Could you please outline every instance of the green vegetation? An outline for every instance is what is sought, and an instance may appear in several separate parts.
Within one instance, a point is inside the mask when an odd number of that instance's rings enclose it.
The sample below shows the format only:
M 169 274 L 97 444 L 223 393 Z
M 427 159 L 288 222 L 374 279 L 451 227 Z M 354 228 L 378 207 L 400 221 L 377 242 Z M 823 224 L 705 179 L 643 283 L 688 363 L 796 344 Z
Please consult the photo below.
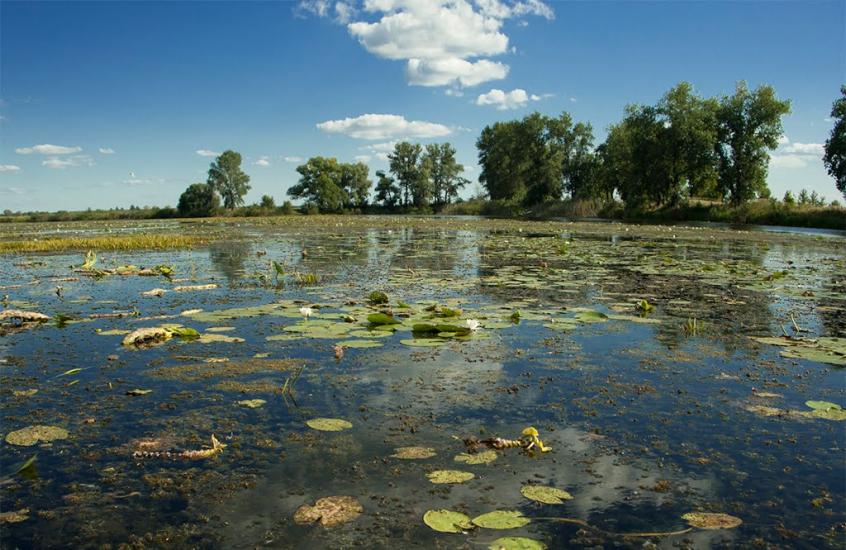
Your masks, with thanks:
M 180 197 L 177 208 L 181 216 L 186 217 L 208 217 L 213 215 L 218 210 L 220 203 L 218 198 L 214 190 L 210 185 L 201 183 L 190 185 Z
M 170 249 L 187 248 L 204 243 L 207 239 L 199 236 L 168 234 L 133 234 L 131 235 L 114 235 L 91 237 L 81 237 L 51 238 L 39 240 L 20 240 L 0 241 L 0 254 L 5 253 L 50 252 L 72 250 L 81 250 L 120 251 L 144 249 Z
M 363 163 L 350 164 L 346 163 L 339 163 L 337 159 L 317 156 L 310 159 L 304 164 L 297 167 L 297 171 L 301 176 L 299 182 L 287 191 L 290 196 L 297 199 L 305 199 L 307 206 L 315 206 L 319 212 L 339 212 L 345 209 L 360 208 L 366 206 L 369 189 L 372 183 L 368 178 L 369 168 Z
M 841 89 L 841 97 L 834 102 L 831 113 L 835 123 L 830 136 L 825 145 L 825 154 L 823 160 L 828 172 L 836 181 L 837 188 L 846 196 L 846 84 Z
M 241 170 L 241 155 L 233 150 L 227 150 L 215 159 L 209 167 L 207 183 L 212 189 L 221 195 L 225 208 L 231 209 L 244 204 L 243 198 L 249 190 L 249 176 Z

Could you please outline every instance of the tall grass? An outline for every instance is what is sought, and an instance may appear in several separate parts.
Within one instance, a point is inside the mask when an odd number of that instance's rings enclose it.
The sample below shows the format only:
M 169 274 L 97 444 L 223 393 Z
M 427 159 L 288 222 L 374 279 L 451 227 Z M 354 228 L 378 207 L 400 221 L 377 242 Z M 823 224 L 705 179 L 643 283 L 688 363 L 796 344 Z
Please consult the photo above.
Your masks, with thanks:
M 90 237 L 74 237 L 0 241 L 0 254 L 7 253 L 49 252 L 73 250 L 124 251 L 143 249 L 154 249 L 158 250 L 187 248 L 207 242 L 206 238 L 198 236 L 167 234 L 133 234 Z

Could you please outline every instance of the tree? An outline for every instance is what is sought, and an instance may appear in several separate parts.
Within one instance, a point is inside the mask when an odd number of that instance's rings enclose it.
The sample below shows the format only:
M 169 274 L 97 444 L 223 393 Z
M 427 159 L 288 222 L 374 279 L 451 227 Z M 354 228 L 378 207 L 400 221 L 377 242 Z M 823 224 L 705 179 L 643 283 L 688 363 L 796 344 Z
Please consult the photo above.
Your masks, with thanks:
M 781 117 L 790 112 L 790 101 L 778 100 L 772 87 L 763 85 L 751 92 L 745 82 L 739 82 L 734 94 L 721 98 L 717 112 L 718 128 L 718 140 L 716 151 L 718 157 L 719 185 L 723 198 L 736 205 L 765 194 L 769 156 L 767 151 L 777 148 L 779 138 L 783 132 Z
M 400 199 L 400 189 L 394 182 L 393 178 L 386 175 L 384 171 L 379 170 L 376 173 L 378 180 L 375 190 L 376 191 L 375 200 L 390 208 L 396 206 Z
M 373 182 L 369 179 L 369 167 L 363 163 L 359 162 L 352 164 L 340 164 L 340 176 L 339 187 L 347 194 L 347 202 L 346 206 L 352 208 L 366 208 L 370 188 Z
M 789 191 L 786 191 L 782 200 L 783 203 L 787 205 L 794 205 L 796 202 L 795 198 L 791 191 L 787 190 Z
M 803 188 L 800 192 L 798 198 L 798 203 L 801 205 L 807 205 L 812 203 L 811 198 L 809 194 L 806 189 Z
M 408 142 L 400 142 L 395 145 L 394 151 L 388 155 L 390 170 L 399 186 L 401 193 L 401 203 L 403 207 L 412 204 L 416 206 L 427 206 L 431 195 L 428 179 L 421 164 L 422 148 L 420 144 L 412 144 Z
M 214 215 L 220 205 L 218 197 L 210 185 L 202 183 L 197 183 L 189 186 L 180 196 L 177 208 L 180 215 L 184 217 L 206 217 Z
M 270 210 L 276 208 L 275 202 L 272 196 L 264 194 L 266 195 L 262 195 L 259 205 L 261 208 Z
M 485 188 L 490 199 L 496 201 L 522 202 L 526 194 L 527 183 L 524 179 L 524 169 L 525 157 L 519 153 L 518 140 L 519 121 L 508 122 L 498 122 L 491 126 L 486 126 L 477 140 L 478 159 L 481 167 L 479 181 Z
M 681 82 L 666 93 L 657 105 L 657 112 L 664 126 L 661 139 L 665 154 L 669 156 L 667 182 L 669 189 L 664 193 L 671 202 L 678 200 L 685 192 L 693 196 L 715 198 L 717 194 L 717 178 L 715 147 L 717 140 L 717 120 L 718 102 L 713 99 L 704 99 L 694 93 L 692 85 L 686 82 Z
M 448 204 L 457 197 L 460 189 L 467 184 L 468 180 L 460 176 L 464 169 L 463 165 L 457 162 L 455 158 L 456 150 L 449 142 L 440 144 L 431 144 L 427 145 L 421 161 L 424 167 L 424 171 L 428 177 L 435 204 L 441 205 Z
M 235 151 L 227 150 L 219 156 L 211 163 L 208 173 L 208 185 L 222 197 L 224 205 L 228 210 L 244 204 L 244 197 L 249 190 L 249 176 L 241 170 L 241 155 Z
M 829 174 L 835 179 L 837 189 L 846 196 L 846 84 L 841 89 L 841 97 L 836 100 L 832 107 L 831 116 L 835 121 L 829 138 L 825 144 L 825 150 L 823 161 Z
M 329 212 L 338 212 L 347 204 L 349 197 L 346 191 L 341 187 L 342 175 L 342 169 L 336 158 L 330 158 L 317 156 L 309 159 L 305 164 L 298 166 L 296 170 L 301 176 L 297 184 L 291 187 L 287 192 L 292 198 L 304 198 L 307 204 L 314 204 L 320 211 Z

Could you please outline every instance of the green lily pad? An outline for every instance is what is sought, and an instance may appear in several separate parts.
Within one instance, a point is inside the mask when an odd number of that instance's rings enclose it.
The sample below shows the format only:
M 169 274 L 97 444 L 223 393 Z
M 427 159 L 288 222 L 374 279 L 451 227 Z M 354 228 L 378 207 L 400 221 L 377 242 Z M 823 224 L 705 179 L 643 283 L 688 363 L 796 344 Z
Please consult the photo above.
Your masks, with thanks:
M 43 425 L 33 425 L 22 429 L 10 432 L 7 434 L 5 439 L 7 443 L 20 446 L 32 446 L 39 442 L 50 442 L 56 440 L 60 440 L 67 439 L 69 435 L 68 431 L 59 427 Z
M 489 464 L 498 458 L 498 453 L 493 450 L 485 450 L 485 451 L 473 454 L 465 453 L 461 453 L 453 458 L 455 461 L 473 465 L 482 464 Z
M 579 322 L 584 323 L 594 323 L 605 322 L 610 318 L 607 315 L 601 312 L 590 310 L 586 311 L 581 311 L 576 314 L 576 318 Z
M 434 530 L 439 532 L 452 533 L 460 533 L 466 530 L 472 529 L 475 527 L 468 516 L 459 512 L 443 509 L 439 510 L 429 510 L 424 514 L 423 519 L 424 523 Z
M 263 399 L 251 399 L 247 400 L 236 401 L 238 405 L 243 406 L 254 409 L 262 407 L 267 401 Z
M 520 511 L 512 511 L 499 510 L 483 514 L 472 519 L 472 522 L 479 527 L 491 529 L 510 529 L 522 527 L 530 523 L 530 519 L 525 517 Z
M 416 347 L 436 347 L 445 345 L 449 341 L 444 339 L 438 338 L 414 338 L 412 339 L 406 339 L 400 340 L 400 343 L 407 346 Z
M 437 470 L 426 474 L 429 481 L 436 484 L 454 484 L 463 483 L 474 478 L 476 476 L 471 472 L 467 472 L 455 470 Z
M 337 345 L 352 349 L 359 348 L 372 348 L 381 347 L 384 345 L 380 342 L 371 340 L 346 340 L 337 343 Z
M 436 453 L 434 449 L 426 447 L 413 446 L 411 447 L 404 447 L 396 448 L 394 454 L 390 457 L 401 459 L 411 460 L 412 459 L 424 459 L 436 456 Z
M 539 485 L 526 485 L 521 488 L 521 494 L 528 499 L 547 504 L 563 504 L 564 500 L 569 500 L 573 499 L 572 495 L 568 492 L 554 487 L 543 486 Z
M 401 323 L 392 316 L 382 313 L 372 313 L 367 316 L 367 321 L 372 325 L 389 325 L 397 324 Z
M 341 431 L 352 428 L 353 424 L 348 421 L 342 419 L 328 418 L 317 418 L 306 421 L 306 423 L 310 428 L 321 431 L 330 431 L 334 432 Z
M 823 401 L 808 401 L 804 404 L 814 410 L 809 414 L 814 417 L 838 421 L 846 420 L 846 411 L 841 406 L 834 403 Z
M 502 537 L 493 541 L 489 546 L 489 550 L 546 550 L 549 546 L 539 541 L 524 537 Z

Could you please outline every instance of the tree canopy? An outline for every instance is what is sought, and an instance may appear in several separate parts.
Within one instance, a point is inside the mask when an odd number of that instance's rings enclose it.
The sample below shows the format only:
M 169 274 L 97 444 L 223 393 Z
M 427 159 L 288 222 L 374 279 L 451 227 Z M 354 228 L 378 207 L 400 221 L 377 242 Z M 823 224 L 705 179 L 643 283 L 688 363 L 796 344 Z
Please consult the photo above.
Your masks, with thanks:
M 823 161 L 829 174 L 835 179 L 837 189 L 846 196 L 846 84 L 841 89 L 841 97 L 836 100 L 832 107 L 831 116 L 834 120 L 834 126 L 828 139 L 825 144 Z
M 227 150 L 215 159 L 210 165 L 207 182 L 209 186 L 221 196 L 225 207 L 231 209 L 244 204 L 244 197 L 250 188 L 250 177 L 241 170 L 242 159 L 240 154 L 232 150 Z
M 321 212 L 338 212 L 346 208 L 366 207 L 369 190 L 372 184 L 368 177 L 369 169 L 364 163 L 347 164 L 338 162 L 337 158 L 321 157 L 311 157 L 306 163 L 297 167 L 297 171 L 301 176 L 297 184 L 291 187 L 287 192 L 291 197 L 305 199 L 306 203 L 315 205 Z
M 189 186 L 181 195 L 178 202 L 177 209 L 181 217 L 206 217 L 214 215 L 220 205 L 219 200 L 214 190 L 208 184 L 202 183 L 196 183 Z

